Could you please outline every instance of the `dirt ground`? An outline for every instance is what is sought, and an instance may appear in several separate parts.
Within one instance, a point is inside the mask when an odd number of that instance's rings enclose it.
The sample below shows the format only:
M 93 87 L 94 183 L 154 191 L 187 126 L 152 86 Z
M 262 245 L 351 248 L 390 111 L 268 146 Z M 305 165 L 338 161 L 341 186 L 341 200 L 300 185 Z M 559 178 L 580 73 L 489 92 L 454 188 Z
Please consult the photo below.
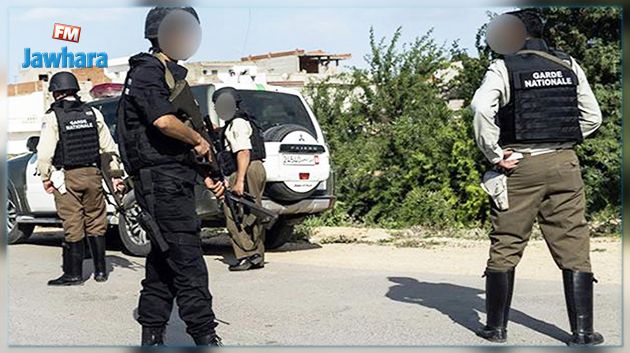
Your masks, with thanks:
M 262 270 L 234 273 L 227 271 L 227 264 L 235 260 L 226 237 L 204 240 L 204 257 L 210 274 L 214 308 L 221 323 L 218 330 L 227 345 L 334 345 L 473 346 L 490 344 L 473 334 L 485 321 L 484 281 L 482 277 L 488 250 L 488 240 L 416 237 L 378 229 L 316 228 L 310 241 L 290 243 L 266 255 L 266 267 Z M 111 246 L 106 254 L 110 280 L 100 284 L 90 278 L 93 268 L 89 258 L 84 261 L 85 285 L 58 289 L 46 285 L 46 281 L 59 275 L 61 233 L 38 232 L 24 244 L 13 245 L 8 248 L 9 295 L 8 316 L 8 340 L 11 345 L 28 345 L 134 346 L 139 342 L 140 328 L 136 321 L 140 282 L 144 276 L 144 259 L 130 256 Z M 561 276 L 542 240 L 534 240 L 530 244 L 518 269 L 508 345 L 563 346 L 569 336 Z M 592 243 L 591 253 L 594 270 L 599 281 L 595 289 L 595 320 L 597 328 L 606 338 L 606 345 L 621 344 L 621 240 L 608 238 L 595 238 Z M 192 341 L 185 331 L 185 325 L 174 310 L 167 331 L 167 344 L 174 346 L 189 345 Z
M 307 256 L 298 258 L 301 263 L 336 266 L 345 266 L 350 268 L 403 269 L 411 265 L 425 267 L 414 269 L 420 271 L 425 270 L 436 273 L 467 275 L 482 275 L 488 254 L 489 240 L 483 238 L 471 239 L 436 237 L 415 237 L 404 231 L 394 231 L 376 228 L 320 227 L 314 230 L 310 240 L 313 243 L 325 243 L 327 248 L 326 258 L 319 258 L 319 252 L 314 251 Z M 620 238 L 598 237 L 591 240 L 591 257 L 596 277 L 603 282 L 621 284 L 622 243 Z M 558 280 L 559 272 L 543 239 L 531 239 L 518 269 L 518 277 L 540 280 Z M 349 252 L 343 243 L 353 243 L 353 251 Z M 362 261 L 366 258 L 371 258 L 368 262 Z M 339 256 L 330 256 L 331 252 Z

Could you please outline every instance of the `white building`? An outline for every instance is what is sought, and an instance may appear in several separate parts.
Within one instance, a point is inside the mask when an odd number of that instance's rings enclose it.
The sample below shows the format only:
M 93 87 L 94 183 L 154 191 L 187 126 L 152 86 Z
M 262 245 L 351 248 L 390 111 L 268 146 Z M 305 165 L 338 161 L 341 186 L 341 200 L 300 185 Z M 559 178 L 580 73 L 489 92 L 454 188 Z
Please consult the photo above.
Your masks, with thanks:
M 26 140 L 31 136 L 39 134 L 41 127 L 41 118 L 47 109 L 45 104 L 46 100 L 44 91 L 37 91 L 29 94 L 9 97 L 8 104 L 9 117 L 7 127 L 8 138 L 7 149 L 7 154 L 16 154 L 26 152 Z
M 187 78 L 191 85 L 221 82 L 221 77 L 229 76 L 235 71 L 248 70 L 250 74 L 255 72 L 257 77 L 256 81 L 264 81 L 272 85 L 301 89 L 311 80 L 317 80 L 337 73 L 340 61 L 350 58 L 351 54 L 330 54 L 321 50 L 311 51 L 297 49 L 292 51 L 275 52 L 259 55 L 253 55 L 232 61 L 202 61 L 183 64 L 189 70 Z M 8 86 L 9 117 L 7 154 L 12 155 L 26 152 L 26 140 L 31 136 L 39 135 L 41 127 L 41 119 L 52 102 L 52 96 L 47 91 L 49 78 L 61 69 L 31 69 L 19 71 L 17 83 Z M 80 97 L 85 101 L 91 101 L 90 91 L 94 86 L 103 83 L 123 83 L 129 68 L 128 57 L 109 59 L 107 68 L 70 69 L 79 79 L 81 87 Z

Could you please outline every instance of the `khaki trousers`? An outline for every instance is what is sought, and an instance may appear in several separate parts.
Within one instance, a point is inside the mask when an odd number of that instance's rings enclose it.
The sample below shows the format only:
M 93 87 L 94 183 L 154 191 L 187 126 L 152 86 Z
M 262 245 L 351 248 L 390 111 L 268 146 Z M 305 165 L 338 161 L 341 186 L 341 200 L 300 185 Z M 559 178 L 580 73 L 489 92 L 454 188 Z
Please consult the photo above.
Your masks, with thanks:
M 563 270 L 591 272 L 589 248 L 589 231 L 585 216 L 585 194 L 578 158 L 573 150 L 560 150 L 535 156 L 526 155 L 508 177 L 508 190 L 509 210 L 501 211 L 492 206 L 491 217 L 493 229 L 490 235 L 491 245 L 487 268 L 492 271 L 504 271 L 516 267 L 520 260 L 530 236 L 534 221 L 538 220 L 544 238 L 558 267 Z
M 265 230 L 261 225 L 257 224 L 250 227 L 243 226 L 241 232 L 239 232 L 232 216 L 227 206 L 223 206 L 226 219 L 226 225 L 231 237 L 231 241 L 235 256 L 239 260 L 259 253 L 264 261 L 264 246 Z M 262 161 L 252 161 L 248 168 L 245 180 L 245 190 L 249 193 L 256 199 L 256 204 L 262 206 L 262 196 L 266 181 L 266 173 Z M 230 184 L 233 185 L 236 177 L 236 172 L 230 178 Z
M 81 241 L 85 235 L 92 236 L 104 236 L 107 228 L 106 207 L 102 184 L 102 178 L 100 170 L 95 167 L 84 167 L 65 171 L 65 181 L 66 193 L 62 194 L 55 189 L 54 196 L 58 215 L 62 221 L 65 234 L 65 241 L 70 243 Z

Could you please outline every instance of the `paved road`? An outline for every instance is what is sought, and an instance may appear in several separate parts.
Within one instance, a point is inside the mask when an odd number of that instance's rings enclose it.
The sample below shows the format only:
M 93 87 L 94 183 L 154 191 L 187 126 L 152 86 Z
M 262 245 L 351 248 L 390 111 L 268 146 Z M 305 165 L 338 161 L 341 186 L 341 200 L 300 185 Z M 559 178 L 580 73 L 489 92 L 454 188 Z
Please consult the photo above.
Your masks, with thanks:
M 478 275 L 483 268 L 483 257 L 478 260 L 473 272 L 468 268 L 459 272 L 455 263 L 448 272 L 430 263 L 450 251 L 448 247 L 429 250 L 351 244 L 321 245 L 304 244 L 288 246 L 287 250 L 269 254 L 265 270 L 242 273 L 228 273 L 225 262 L 231 260 L 226 245 L 207 245 L 205 258 L 211 274 L 211 289 L 215 297 L 215 310 L 222 323 L 218 330 L 227 345 L 486 345 L 471 332 L 484 320 L 483 279 Z M 90 279 L 81 287 L 51 288 L 44 284 L 59 272 L 59 238 L 36 236 L 30 243 L 9 247 L 9 343 L 13 345 L 136 345 L 141 331 L 135 321 L 139 284 L 143 274 L 143 259 L 127 256 L 116 250 L 108 250 L 109 283 L 99 284 Z M 534 263 L 523 263 L 523 276 L 516 283 L 509 343 L 516 345 L 562 345 L 568 334 L 562 287 L 557 270 L 548 269 L 542 280 L 532 278 Z M 620 281 L 604 281 L 596 286 L 596 324 L 610 345 L 620 345 L 621 289 Z M 192 343 L 175 311 L 167 331 L 167 343 L 175 345 Z M 463 250 L 463 254 L 484 253 L 485 243 L 471 249 Z M 533 257 L 545 248 L 533 246 L 527 255 Z M 90 260 L 86 260 L 85 276 L 93 269 Z M 602 254 L 596 253 L 595 265 Z

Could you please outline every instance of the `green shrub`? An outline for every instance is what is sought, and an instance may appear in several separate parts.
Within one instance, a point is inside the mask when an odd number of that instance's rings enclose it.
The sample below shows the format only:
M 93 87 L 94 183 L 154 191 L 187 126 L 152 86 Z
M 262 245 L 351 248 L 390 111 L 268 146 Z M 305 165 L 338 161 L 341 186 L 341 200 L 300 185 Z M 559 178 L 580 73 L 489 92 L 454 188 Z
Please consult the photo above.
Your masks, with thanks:
M 335 209 L 309 221 L 311 225 L 345 225 L 358 223 L 396 228 L 420 225 L 440 228 L 453 227 L 487 227 L 489 202 L 479 185 L 481 176 L 489 166 L 475 144 L 472 131 L 472 112 L 466 108 L 454 112 L 447 107 L 448 98 L 463 99 L 466 106 L 482 79 L 488 65 L 494 56 L 483 42 L 485 25 L 477 33 L 477 57 L 468 56 L 455 42 L 449 50 L 436 44 L 430 32 L 409 43 L 400 43 L 400 27 L 389 41 L 384 38 L 377 40 L 372 29 L 369 37 L 371 52 L 366 57 L 366 69 L 352 68 L 347 73 L 307 85 L 306 92 L 314 112 L 327 136 L 337 177 L 336 191 L 339 201 Z M 606 231 L 614 230 L 615 222 L 601 221 L 602 217 L 619 218 L 620 195 L 621 129 L 621 105 L 619 8 L 545 8 L 549 43 L 564 50 L 576 58 L 587 74 L 602 109 L 604 122 L 597 134 L 578 147 L 588 199 L 587 212 L 589 219 L 596 215 Z M 464 68 L 458 77 L 447 84 L 438 80 L 433 74 L 454 61 L 460 61 Z

